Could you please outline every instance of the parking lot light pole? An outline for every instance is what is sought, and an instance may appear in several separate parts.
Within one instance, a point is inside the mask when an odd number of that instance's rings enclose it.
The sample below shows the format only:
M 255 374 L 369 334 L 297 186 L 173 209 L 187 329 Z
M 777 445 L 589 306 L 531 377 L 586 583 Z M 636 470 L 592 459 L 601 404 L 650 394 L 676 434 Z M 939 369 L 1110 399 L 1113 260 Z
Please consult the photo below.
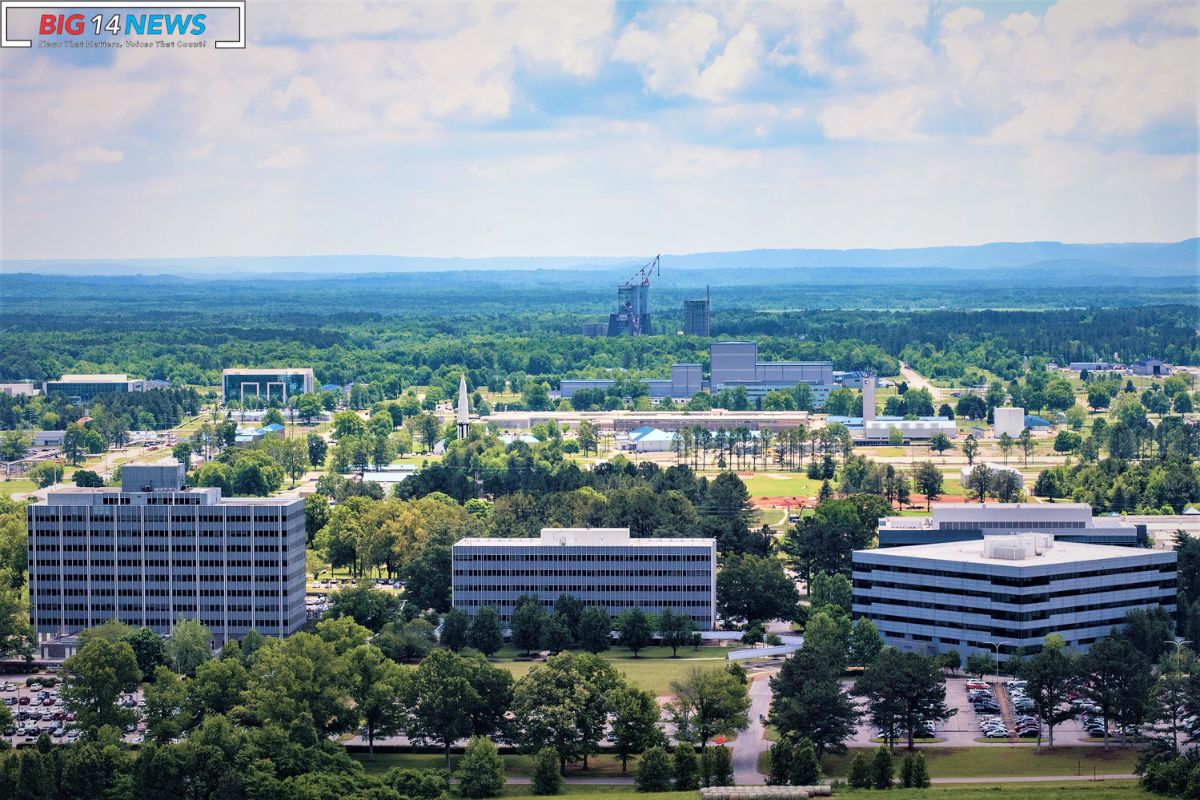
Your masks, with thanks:
M 999 647 L 1011 643 L 1005 642 L 992 642 L 988 641 L 983 643 L 988 645 L 994 649 L 994 658 L 993 662 L 995 675 L 999 678 L 998 665 L 998 657 Z

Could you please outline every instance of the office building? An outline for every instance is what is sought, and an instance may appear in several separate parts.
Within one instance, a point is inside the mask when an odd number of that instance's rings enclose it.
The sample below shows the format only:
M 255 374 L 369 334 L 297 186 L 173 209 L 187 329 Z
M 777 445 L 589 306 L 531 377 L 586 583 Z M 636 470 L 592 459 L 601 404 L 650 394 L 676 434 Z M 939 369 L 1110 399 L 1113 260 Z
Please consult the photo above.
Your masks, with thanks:
M 126 374 L 66 374 L 56 381 L 46 381 L 43 385 L 44 394 L 62 393 L 72 402 L 87 403 L 94 397 L 101 394 L 139 392 L 145 390 L 144 380 L 130 379 Z
M 0 393 L 15 397 L 28 397 L 38 395 L 42 390 L 31 382 L 16 382 L 14 383 L 0 383 Z
M 1062 542 L 1047 534 L 1023 533 L 1005 536 L 987 536 L 980 540 L 853 552 L 853 616 L 870 618 L 887 643 L 901 649 L 931 654 L 955 650 L 964 657 L 977 651 L 1005 656 L 1037 652 L 1048 633 L 1061 636 L 1070 650 L 1082 651 L 1120 626 L 1126 613 L 1132 609 L 1162 607 L 1173 616 L 1176 604 L 1177 554 L 1173 551 Z
M 228 403 L 232 401 L 244 402 L 247 397 L 254 396 L 265 402 L 272 399 L 284 402 L 293 395 L 312 392 L 315 383 L 313 370 L 308 368 L 255 368 L 253 369 L 224 369 L 222 374 L 223 402 Z
M 562 593 L 573 595 L 586 605 L 604 607 L 612 618 L 634 607 L 655 615 L 667 609 L 690 616 L 701 629 L 713 629 L 715 616 L 716 545 L 714 539 L 664 538 L 631 538 L 629 528 L 544 528 L 538 538 L 465 538 L 452 546 L 453 604 L 473 616 L 482 606 L 494 606 L 507 626 L 520 595 L 535 594 L 548 610 Z
M 727 386 L 742 384 L 772 384 L 789 387 L 801 383 L 833 385 L 832 361 L 800 362 L 759 362 L 756 342 L 714 342 L 711 347 L 710 368 L 710 388 L 715 392 Z
M 703 389 L 702 368 L 700 364 L 681 364 L 671 365 L 671 379 L 652 379 L 641 381 L 646 385 L 650 398 L 658 400 L 668 397 L 679 400 L 688 400 Z M 560 381 L 558 393 L 559 397 L 569 399 L 580 389 L 598 389 L 605 391 L 615 383 L 613 379 L 564 379 Z
M 706 294 L 703 299 L 685 300 L 683 308 L 684 324 L 683 331 L 686 336 L 711 337 L 711 295 L 706 286 Z
M 934 505 L 930 517 L 885 517 L 878 521 L 879 548 L 976 540 L 985 536 L 1031 532 L 1054 534 L 1056 541 L 1125 546 L 1141 546 L 1146 540 L 1146 526 L 1130 523 L 1119 517 L 1093 517 L 1091 506 L 1085 503 L 948 503 Z
M 969 478 L 974 469 L 980 466 L 984 466 L 988 468 L 990 474 L 988 480 L 993 480 L 997 473 L 1007 473 L 1012 476 L 1015 486 L 1019 489 L 1024 489 L 1024 476 L 1016 467 L 994 462 L 979 462 L 975 464 L 962 467 L 959 472 L 961 485 L 966 486 Z
M 994 437 L 998 439 L 1005 434 L 1015 439 L 1020 436 L 1026 426 L 1024 409 L 1017 407 L 998 407 L 993 410 L 994 420 Z
M 112 619 L 167 635 L 180 617 L 199 619 L 212 630 L 216 643 L 243 637 L 252 628 L 266 635 L 281 636 L 296 632 L 305 622 L 305 557 L 304 500 L 299 498 L 222 498 L 220 488 L 187 489 L 183 465 L 170 461 L 151 464 L 128 464 L 123 467 L 121 488 L 69 488 L 49 493 L 46 500 L 27 506 L 29 578 L 32 623 L 42 636 L 73 634 Z

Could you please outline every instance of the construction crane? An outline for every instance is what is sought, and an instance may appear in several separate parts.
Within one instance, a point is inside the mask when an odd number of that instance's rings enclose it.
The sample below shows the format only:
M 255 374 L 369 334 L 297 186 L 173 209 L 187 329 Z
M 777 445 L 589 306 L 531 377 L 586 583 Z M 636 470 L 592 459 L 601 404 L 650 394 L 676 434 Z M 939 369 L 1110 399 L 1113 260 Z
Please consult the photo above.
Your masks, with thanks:
M 618 287 L 618 316 L 624 324 L 624 331 L 613 331 L 610 323 L 610 335 L 624 333 L 633 336 L 651 332 L 648 293 L 651 275 L 660 275 L 660 255 L 656 255 L 652 260 L 640 268 L 636 274 Z

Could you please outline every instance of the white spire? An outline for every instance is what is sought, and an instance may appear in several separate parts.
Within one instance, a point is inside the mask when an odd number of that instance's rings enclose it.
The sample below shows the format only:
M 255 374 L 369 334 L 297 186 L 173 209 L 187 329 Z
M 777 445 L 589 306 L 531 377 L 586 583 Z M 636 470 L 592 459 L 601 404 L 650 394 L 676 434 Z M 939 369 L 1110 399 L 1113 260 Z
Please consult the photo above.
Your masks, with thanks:
M 460 375 L 459 395 L 457 407 L 457 419 L 458 435 L 460 439 L 466 439 L 469 432 L 469 403 L 468 399 L 467 386 L 464 374 Z

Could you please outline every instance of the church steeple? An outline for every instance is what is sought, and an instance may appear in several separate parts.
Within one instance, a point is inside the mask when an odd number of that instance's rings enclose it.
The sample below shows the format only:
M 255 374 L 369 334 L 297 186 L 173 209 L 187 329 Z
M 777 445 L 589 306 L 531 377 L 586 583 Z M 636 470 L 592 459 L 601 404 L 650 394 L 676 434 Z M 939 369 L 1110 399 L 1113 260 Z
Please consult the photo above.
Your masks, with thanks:
M 459 395 L 457 407 L 457 435 L 460 440 L 467 440 L 469 432 L 469 404 L 465 374 L 461 374 L 460 378 Z

